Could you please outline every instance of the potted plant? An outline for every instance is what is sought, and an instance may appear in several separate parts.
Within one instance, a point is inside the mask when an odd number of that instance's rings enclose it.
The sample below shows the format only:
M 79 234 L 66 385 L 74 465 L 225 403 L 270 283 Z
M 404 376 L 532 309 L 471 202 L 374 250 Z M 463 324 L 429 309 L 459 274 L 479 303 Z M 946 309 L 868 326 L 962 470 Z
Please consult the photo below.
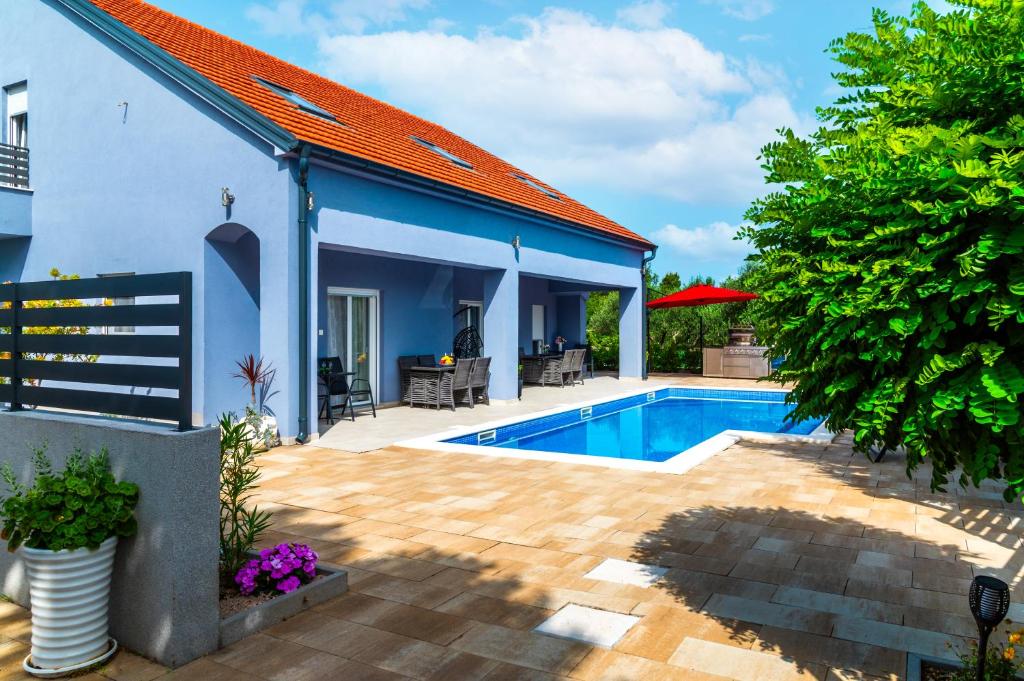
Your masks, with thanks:
M 9 463 L 0 468 L 0 475 L 11 492 L 0 504 L 3 527 L 0 536 L 12 552 L 19 549 L 27 570 L 31 598 L 32 638 L 31 652 L 22 665 L 29 674 L 52 678 L 105 661 L 116 651 L 117 643 L 108 637 L 108 607 L 113 562 L 118 538 L 135 535 L 137 525 L 134 513 L 139 494 L 136 484 L 117 481 L 111 473 L 106 449 L 88 455 L 77 449 L 67 460 L 63 471 L 56 472 L 42 447 L 34 451 L 34 478 L 30 486 L 19 483 Z
M 278 431 L 276 417 L 267 403 L 277 393 L 272 387 L 277 371 L 262 359 L 250 354 L 235 363 L 240 370 L 233 376 L 242 380 L 250 392 L 250 403 L 246 406 L 244 415 L 240 422 L 245 423 L 253 440 L 267 450 L 276 444 Z

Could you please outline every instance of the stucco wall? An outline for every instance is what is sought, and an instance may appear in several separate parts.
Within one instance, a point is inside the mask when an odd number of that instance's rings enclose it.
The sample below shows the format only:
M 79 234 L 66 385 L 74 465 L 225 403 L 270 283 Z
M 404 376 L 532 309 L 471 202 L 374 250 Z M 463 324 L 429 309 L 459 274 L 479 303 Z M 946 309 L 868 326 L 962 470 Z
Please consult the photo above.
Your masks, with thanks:
M 135 537 L 120 540 L 115 561 L 110 610 L 111 634 L 123 645 L 165 665 L 177 666 L 217 648 L 219 629 L 218 594 L 219 434 L 212 428 L 180 433 L 165 427 L 128 421 L 28 412 L 0 412 L 0 461 L 11 462 L 18 477 L 25 482 L 31 478 L 32 446 L 46 445 L 51 460 L 59 467 L 76 446 L 90 452 L 107 447 L 115 477 L 138 484 L 141 492 L 136 512 L 140 530 Z M 21 605 L 30 606 L 27 581 L 20 555 L 0 550 L 0 576 L 5 594 Z
M 274 157 L 272 149 L 188 92 L 46 0 L 6 0 L 0 25 L 0 87 L 28 80 L 32 200 L 32 236 L 27 251 L 22 239 L 0 240 L 0 276 L 25 280 L 46 279 L 52 267 L 83 276 L 121 272 L 142 273 L 185 270 L 194 272 L 194 407 L 199 422 L 210 422 L 223 407 L 241 408 L 247 400 L 246 390 L 228 375 L 222 378 L 228 390 L 207 407 L 203 379 L 205 354 L 233 358 L 246 348 L 225 309 L 204 311 L 204 237 L 226 221 L 243 224 L 259 237 L 263 269 L 277 274 L 263 281 L 262 305 L 276 314 L 261 330 L 262 352 L 279 367 L 278 388 L 292 380 L 297 363 L 293 325 L 285 327 L 297 299 L 295 273 L 294 207 L 289 200 L 290 171 Z M 274 406 L 285 423 L 293 420 L 284 390 Z M 220 188 L 229 186 L 237 198 L 229 212 L 221 205 Z

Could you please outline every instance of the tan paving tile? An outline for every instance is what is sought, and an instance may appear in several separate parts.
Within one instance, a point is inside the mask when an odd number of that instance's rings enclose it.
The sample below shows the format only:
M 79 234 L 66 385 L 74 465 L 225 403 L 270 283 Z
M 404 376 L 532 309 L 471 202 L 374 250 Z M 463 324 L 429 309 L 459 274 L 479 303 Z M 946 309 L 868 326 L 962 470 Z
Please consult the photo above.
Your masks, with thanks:
M 534 633 L 519 631 L 499 626 L 477 623 L 474 627 L 452 643 L 452 647 L 475 655 L 551 673 L 568 673 L 577 665 L 591 648 L 587 645 Z

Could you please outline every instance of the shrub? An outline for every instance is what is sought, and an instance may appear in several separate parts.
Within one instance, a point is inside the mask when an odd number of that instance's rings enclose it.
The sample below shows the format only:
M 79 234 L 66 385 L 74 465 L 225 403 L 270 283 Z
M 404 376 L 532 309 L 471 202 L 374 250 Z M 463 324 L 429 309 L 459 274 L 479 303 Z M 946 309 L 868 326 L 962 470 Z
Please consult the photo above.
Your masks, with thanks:
M 248 424 L 244 421 L 236 423 L 233 414 L 223 414 L 220 419 L 220 569 L 223 581 L 228 581 L 241 567 L 264 531 L 269 527 L 271 514 L 254 506 L 250 509 L 246 506 L 258 484 L 261 474 L 254 464 L 255 456 L 253 441 Z
M 789 130 L 762 150 L 767 181 L 776 189 L 753 204 L 746 217 L 755 225 L 740 232 L 755 243 L 763 316 L 777 321 L 777 326 L 759 328 L 776 356 L 787 359 L 773 379 L 794 382 L 795 419 L 827 414 L 830 431 L 854 430 L 857 451 L 905 446 L 910 470 L 930 460 L 933 487 L 939 489 L 954 475 L 962 485 L 1004 479 L 1007 501 L 1024 493 L 1024 135 L 1024 88 L 1020 76 L 1024 55 L 1024 7 L 1018 1 L 954 0 L 954 10 L 940 15 L 918 1 L 907 19 L 874 9 L 872 32 L 848 34 L 830 46 L 835 59 L 845 68 L 834 76 L 847 94 L 819 112 L 822 126 L 804 139 Z
M 8 551 L 13 551 L 23 544 L 30 548 L 57 551 L 84 548 L 97 549 L 103 541 L 113 536 L 126 537 L 134 535 L 138 525 L 134 513 L 139 495 L 138 486 L 129 482 L 118 482 L 110 472 L 108 454 L 105 449 L 96 453 L 86 454 L 77 449 L 67 460 L 63 471 L 54 472 L 43 447 L 34 450 L 34 481 L 30 487 L 19 483 L 9 462 L 0 467 L 0 475 L 12 493 L 0 503 L 3 527 L 0 537 L 8 542 Z
M 1024 668 L 1024 661 L 1017 657 L 1016 646 L 1021 644 L 1024 636 L 1024 629 L 1009 633 L 1007 645 L 990 645 L 986 652 L 985 681 L 1015 681 L 1019 672 Z M 951 681 L 975 681 L 978 658 L 978 646 L 972 643 L 968 651 L 960 656 L 961 663 L 963 668 L 954 672 L 950 678 Z
M 262 549 L 258 558 L 249 560 L 236 574 L 234 580 L 242 594 L 276 592 L 288 593 L 311 581 L 315 577 L 318 555 L 308 545 L 283 543 L 272 548 Z

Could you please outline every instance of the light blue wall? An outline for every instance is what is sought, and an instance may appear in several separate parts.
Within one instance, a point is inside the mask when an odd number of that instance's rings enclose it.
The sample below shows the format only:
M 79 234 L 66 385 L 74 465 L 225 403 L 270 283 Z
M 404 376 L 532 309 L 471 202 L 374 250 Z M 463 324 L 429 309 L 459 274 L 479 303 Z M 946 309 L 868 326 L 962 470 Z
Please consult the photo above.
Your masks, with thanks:
M 631 300 L 639 301 L 641 250 L 572 230 L 564 230 L 521 216 L 479 208 L 425 192 L 412 191 L 367 178 L 314 165 L 310 175 L 310 187 L 316 196 L 315 222 L 318 243 L 361 254 L 393 259 L 391 267 L 378 271 L 379 277 L 402 277 L 403 261 L 412 260 L 482 271 L 485 312 L 485 352 L 492 357 L 492 396 L 501 399 L 514 399 L 518 348 L 531 349 L 531 305 L 545 304 L 547 343 L 560 333 L 573 343 L 585 322 L 579 309 L 572 315 L 570 303 L 560 303 L 556 292 L 620 289 Z M 629 307 L 620 324 L 620 334 L 627 338 L 619 347 L 632 356 L 619 358 L 623 376 L 640 377 L 642 329 L 640 307 Z M 476 274 L 469 273 L 454 278 L 461 297 L 475 298 L 460 292 L 475 288 Z M 559 324 L 559 306 L 570 316 Z M 511 243 L 519 235 L 522 248 L 516 249 Z M 498 327 L 510 336 L 496 337 Z M 385 362 L 393 362 L 395 357 L 384 357 Z M 510 319 L 498 318 L 508 312 Z
M 262 352 L 281 369 L 277 387 L 296 382 L 295 325 L 288 322 L 295 306 L 295 279 L 287 279 L 296 258 L 289 168 L 274 157 L 271 148 L 162 75 L 53 6 L 49 0 L 5 0 L 0 23 L 0 86 L 27 80 L 29 101 L 32 202 L 32 236 L 26 252 L 23 239 L 0 240 L 0 276 L 14 274 L 24 280 L 46 279 L 52 267 L 84 276 L 115 272 L 193 271 L 194 275 L 194 407 L 199 421 L 208 422 L 227 404 L 241 410 L 249 397 L 240 383 L 227 374 L 218 385 L 222 393 L 207 407 L 203 379 L 205 357 L 233 358 L 239 348 L 223 342 L 239 335 L 224 311 L 204 311 L 205 237 L 212 229 L 230 220 L 244 225 L 259 236 L 264 270 L 277 272 L 263 281 L 262 308 L 274 316 L 261 331 Z M 294 422 L 294 409 L 282 393 L 275 407 L 284 424 Z M 229 216 L 220 201 L 220 187 L 229 186 L 237 198 Z
M 32 198 L 31 191 L 12 187 L 0 186 L 0 239 L 29 236 L 31 232 Z M 7 119 L 0 116 L 0 120 Z
M 198 422 L 211 422 L 222 408 L 242 409 L 249 396 L 240 382 L 224 374 L 244 352 L 259 352 L 278 369 L 278 396 L 272 404 L 285 437 L 295 434 L 298 414 L 298 241 L 295 161 L 274 156 L 276 150 L 48 0 L 5 0 L 0 25 L 0 86 L 28 81 L 31 161 L 31 239 L 0 239 L 0 278 L 45 279 L 52 267 L 86 276 L 104 273 L 186 270 L 194 273 L 194 408 Z M 557 324 L 564 302 L 552 295 L 558 283 L 569 282 L 570 289 L 612 288 L 638 290 L 641 250 L 521 215 L 491 210 L 313 164 L 309 185 L 314 194 L 311 282 L 316 293 L 312 303 L 309 373 L 313 373 L 320 342 L 317 330 L 326 327 L 322 298 L 328 284 L 382 289 L 382 400 L 395 396 L 394 357 L 405 352 L 439 352 L 450 345 L 455 323 L 450 316 L 458 299 L 481 299 L 485 304 L 486 353 L 495 357 L 493 393 L 497 398 L 513 398 L 517 349 L 528 334 L 529 304 L 541 299 L 550 307 L 548 335 L 572 333 Z M 259 296 L 254 296 L 207 234 L 225 222 L 244 226 L 259 241 Z M 624 352 L 639 352 L 640 318 L 631 307 L 623 318 Z M 237 199 L 229 210 L 220 205 L 220 187 L 229 187 Z M 321 244 L 349 252 L 319 257 Z M 310 418 L 316 413 L 315 382 L 310 384 Z M 369 256 L 387 257 L 388 269 Z M 511 247 L 518 235 L 522 248 Z

